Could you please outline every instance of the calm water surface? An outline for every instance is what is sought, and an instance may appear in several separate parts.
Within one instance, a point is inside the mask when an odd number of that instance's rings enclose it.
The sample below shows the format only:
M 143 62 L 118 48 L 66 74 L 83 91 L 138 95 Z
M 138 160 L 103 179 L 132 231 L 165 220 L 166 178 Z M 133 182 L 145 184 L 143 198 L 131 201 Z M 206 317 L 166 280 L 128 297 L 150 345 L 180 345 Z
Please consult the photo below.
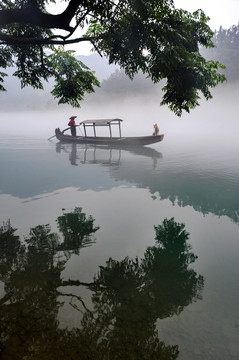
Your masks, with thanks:
M 153 147 L 124 150 L 46 142 L 38 139 L 0 138 L 0 317 L 0 359 L 203 359 L 239 359 L 239 281 L 238 277 L 239 249 L 239 177 L 237 140 L 225 141 L 217 137 L 212 144 L 208 136 L 203 140 L 195 135 L 184 140 L 176 135 Z

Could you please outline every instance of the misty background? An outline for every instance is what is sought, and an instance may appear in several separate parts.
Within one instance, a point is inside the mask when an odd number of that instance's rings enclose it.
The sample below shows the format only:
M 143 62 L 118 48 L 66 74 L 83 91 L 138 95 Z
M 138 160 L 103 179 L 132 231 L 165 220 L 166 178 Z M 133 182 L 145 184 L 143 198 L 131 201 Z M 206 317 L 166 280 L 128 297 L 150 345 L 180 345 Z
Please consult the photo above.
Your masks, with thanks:
M 76 57 L 93 70 L 101 83 L 101 87 L 95 89 L 95 93 L 87 94 L 81 104 L 81 108 L 73 108 L 68 105 L 60 105 L 50 94 L 53 83 L 44 83 L 44 90 L 35 90 L 30 87 L 21 89 L 20 81 L 13 76 L 14 68 L 8 69 L 8 76 L 3 84 L 8 91 L 0 93 L 1 121 L 1 136 L 24 136 L 38 138 L 48 138 L 53 135 L 56 127 L 64 130 L 67 126 L 68 120 L 71 115 L 77 115 L 77 125 L 81 120 L 103 118 L 120 118 L 124 120 L 122 131 L 122 136 L 143 135 L 150 135 L 153 131 L 153 123 L 159 123 L 160 133 L 167 134 L 165 139 L 181 135 L 191 135 L 217 140 L 224 143 L 237 136 L 238 132 L 237 117 L 238 111 L 239 57 L 239 26 L 237 25 L 226 30 L 221 27 L 214 35 L 215 49 L 201 49 L 202 55 L 209 59 L 217 60 L 226 66 L 225 72 L 227 79 L 225 83 L 212 90 L 213 99 L 206 101 L 203 97 L 199 100 L 200 106 L 188 114 L 184 113 L 180 119 L 165 106 L 160 106 L 163 83 L 155 84 L 140 73 L 131 81 L 117 65 L 109 65 L 107 59 L 95 53 L 88 56 L 82 55 Z M 78 127 L 78 134 L 81 135 L 81 131 Z

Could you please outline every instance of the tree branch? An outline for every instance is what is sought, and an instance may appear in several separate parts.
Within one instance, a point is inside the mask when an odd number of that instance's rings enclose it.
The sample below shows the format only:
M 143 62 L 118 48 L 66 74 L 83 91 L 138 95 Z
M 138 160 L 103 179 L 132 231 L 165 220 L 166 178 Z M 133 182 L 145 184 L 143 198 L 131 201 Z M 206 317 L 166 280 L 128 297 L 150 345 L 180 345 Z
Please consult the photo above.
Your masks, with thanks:
M 70 280 L 70 279 L 66 281 L 62 281 L 61 286 L 85 286 L 90 287 L 95 285 L 94 281 L 93 283 L 87 283 L 76 280 Z
M 10 300 L 13 294 L 13 291 L 12 291 L 8 293 L 4 296 L 4 297 L 0 299 L 0 306 L 1 306 L 5 303 Z
M 77 306 L 72 303 L 73 298 L 78 300 L 82 305 L 83 307 L 86 311 L 91 313 L 91 312 L 86 306 L 82 298 L 81 297 L 71 293 L 69 294 L 64 293 L 57 291 L 58 295 L 62 296 L 71 297 L 71 300 L 69 304 L 78 311 L 81 311 L 79 312 L 83 313 Z
M 28 2 L 28 6 L 20 9 L 9 9 L 0 11 L 0 26 L 3 26 L 15 23 L 26 23 L 39 26 L 45 28 L 52 29 L 56 28 L 68 31 L 72 31 L 74 28 L 70 27 L 70 23 L 81 3 L 81 0 L 70 0 L 69 4 L 65 10 L 61 14 L 55 15 L 45 13 L 40 10 L 35 1 Z M 83 20 L 87 14 L 87 11 L 86 11 L 81 20 Z
M 62 46 L 75 43 L 83 42 L 87 41 L 92 42 L 92 39 L 81 37 L 73 39 L 70 39 L 66 40 L 68 36 L 65 37 L 60 35 L 55 35 L 45 39 L 43 38 L 39 38 L 19 37 L 12 36 L 2 33 L 0 33 L 0 39 L 1 43 L 0 44 L 17 45 L 29 45 L 27 44 L 36 45 L 62 45 Z M 59 38 L 62 40 L 57 40 L 55 39 Z
M 51 75 L 57 77 L 59 76 L 58 73 L 51 71 L 45 66 L 44 61 L 43 55 L 44 55 L 43 49 L 41 45 L 39 45 L 41 57 L 41 66 L 43 70 L 47 72 Z
M 0 11 L 0 26 L 8 25 L 15 23 L 26 23 L 50 29 L 51 28 L 57 28 L 68 31 L 70 31 L 73 29 L 69 26 L 69 22 L 67 22 L 63 15 L 63 13 L 59 15 L 54 15 L 46 14 L 42 12 L 38 9 L 34 9 L 31 7 L 21 9 L 16 9 L 4 10 Z

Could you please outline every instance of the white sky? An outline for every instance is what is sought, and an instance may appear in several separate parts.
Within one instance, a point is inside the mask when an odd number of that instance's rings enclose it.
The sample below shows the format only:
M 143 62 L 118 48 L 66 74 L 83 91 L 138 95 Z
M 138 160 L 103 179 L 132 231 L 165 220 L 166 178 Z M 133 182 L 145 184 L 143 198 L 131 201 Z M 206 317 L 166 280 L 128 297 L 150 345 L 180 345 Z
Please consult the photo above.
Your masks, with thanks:
M 239 0 L 174 0 L 175 6 L 192 12 L 198 9 L 202 9 L 205 13 L 212 20 L 208 23 L 212 30 L 218 30 L 221 24 L 224 29 L 226 29 L 233 25 L 237 25 L 239 21 Z
M 192 12 L 198 9 L 202 9 L 205 13 L 212 20 L 208 23 L 212 30 L 218 30 L 221 25 L 225 29 L 229 28 L 232 25 L 237 25 L 239 22 L 239 0 L 174 0 L 175 6 Z M 76 51 L 76 55 L 80 54 L 85 55 L 89 55 L 91 47 L 86 43 L 82 43 L 77 45 L 72 45 L 65 48 L 70 50 L 71 49 Z M 59 0 L 57 0 L 56 5 L 50 4 L 51 12 L 56 13 L 61 12 L 66 5 L 66 3 Z

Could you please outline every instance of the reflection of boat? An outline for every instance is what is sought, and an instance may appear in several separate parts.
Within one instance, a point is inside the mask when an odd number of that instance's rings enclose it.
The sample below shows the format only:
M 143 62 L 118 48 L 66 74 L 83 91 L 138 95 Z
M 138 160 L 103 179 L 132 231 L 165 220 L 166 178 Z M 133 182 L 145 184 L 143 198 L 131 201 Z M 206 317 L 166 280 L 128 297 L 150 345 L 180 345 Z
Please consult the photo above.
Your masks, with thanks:
M 86 144 L 94 144 L 116 146 L 133 146 L 138 145 L 143 146 L 148 145 L 159 142 L 163 140 L 164 134 L 153 136 L 123 137 L 121 135 L 121 131 L 120 124 L 122 120 L 120 119 L 103 119 L 101 120 L 86 120 L 81 122 L 80 125 L 83 125 L 85 134 L 82 136 L 76 136 L 76 137 L 69 135 L 65 135 L 63 130 L 61 132 L 59 128 L 55 129 L 55 134 L 57 139 L 62 142 L 66 142 Z M 96 126 L 109 126 L 110 136 L 108 137 L 96 136 Z M 119 137 L 112 137 L 111 125 L 119 125 Z M 94 136 L 87 136 L 86 129 L 88 126 L 92 127 L 94 131 Z
M 125 148 L 123 149 L 115 147 L 84 144 L 75 144 L 77 143 L 68 144 L 56 143 L 56 152 L 61 152 L 61 150 L 69 154 L 69 158 L 72 165 L 78 165 L 76 160 L 80 160 L 80 163 L 86 163 L 117 165 L 121 165 L 121 155 L 122 151 L 145 157 L 150 157 L 155 163 L 158 159 L 163 157 L 162 153 L 161 153 L 154 149 L 140 146 L 136 147 Z

